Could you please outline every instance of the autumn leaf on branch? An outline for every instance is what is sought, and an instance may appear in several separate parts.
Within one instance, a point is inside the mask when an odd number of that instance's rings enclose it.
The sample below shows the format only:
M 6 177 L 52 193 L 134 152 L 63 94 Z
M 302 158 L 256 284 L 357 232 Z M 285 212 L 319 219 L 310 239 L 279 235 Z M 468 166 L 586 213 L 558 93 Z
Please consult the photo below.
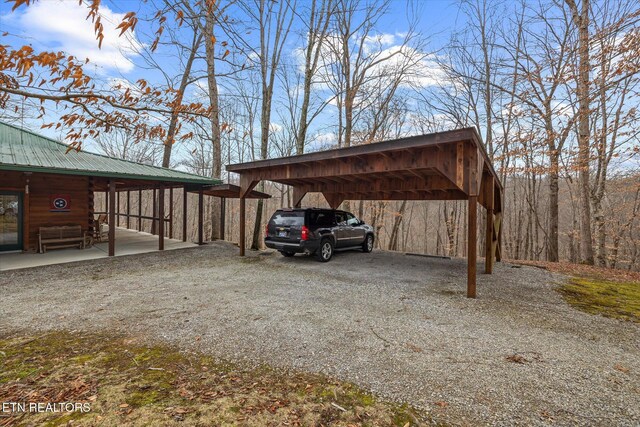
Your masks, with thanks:
M 11 99 L 32 99 L 40 102 L 39 118 L 44 117 L 51 106 L 65 112 L 56 123 L 56 128 L 64 127 L 67 131 L 67 139 L 73 148 L 80 149 L 83 140 L 116 129 L 126 129 L 135 137 L 136 141 L 154 138 L 164 138 L 166 133 L 162 120 L 157 120 L 159 116 L 166 116 L 176 112 L 185 120 L 189 121 L 196 117 L 210 115 L 209 109 L 200 103 L 182 104 L 183 94 L 178 91 L 154 87 L 142 79 L 134 83 L 105 85 L 96 83 L 92 75 L 84 72 L 89 60 L 81 60 L 64 52 L 38 52 L 28 45 L 15 48 L 7 44 L 0 44 L 0 107 L 5 109 Z M 100 1 L 93 1 L 88 4 L 89 12 L 86 18 L 93 23 L 99 47 L 102 43 L 104 29 L 99 12 Z M 137 22 L 136 13 L 128 12 L 117 27 L 122 35 L 129 30 L 133 31 Z M 29 6 L 32 2 L 15 0 L 14 10 L 23 5 Z M 164 16 L 160 16 L 161 27 L 156 36 L 162 35 L 162 24 Z

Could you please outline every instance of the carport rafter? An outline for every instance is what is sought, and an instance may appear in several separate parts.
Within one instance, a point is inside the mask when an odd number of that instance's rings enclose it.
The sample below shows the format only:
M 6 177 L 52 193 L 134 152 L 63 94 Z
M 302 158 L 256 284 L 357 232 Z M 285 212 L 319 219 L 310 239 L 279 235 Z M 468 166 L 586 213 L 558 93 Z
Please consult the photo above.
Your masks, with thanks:
M 240 253 L 244 256 L 245 234 L 245 206 L 243 202 L 260 181 L 268 180 L 293 186 L 293 206 L 299 206 L 305 194 L 311 192 L 321 192 L 331 207 L 336 208 L 345 200 L 468 200 L 468 251 L 467 297 L 475 298 L 476 292 L 477 232 L 477 204 L 487 208 L 486 241 L 484 252 L 486 257 L 485 272 L 492 273 L 494 259 L 500 260 L 502 204 L 502 186 L 475 128 L 467 128 L 458 130 L 331 150 L 288 157 L 227 166 L 227 171 L 240 173 Z

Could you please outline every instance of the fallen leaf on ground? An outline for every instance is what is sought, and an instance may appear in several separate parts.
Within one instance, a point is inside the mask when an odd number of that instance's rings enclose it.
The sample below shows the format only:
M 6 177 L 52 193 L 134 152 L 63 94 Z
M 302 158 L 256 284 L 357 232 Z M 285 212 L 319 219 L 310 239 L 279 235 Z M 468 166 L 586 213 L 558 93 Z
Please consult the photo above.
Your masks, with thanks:
M 415 345 L 410 343 L 406 343 L 406 347 L 410 350 L 414 352 L 421 353 L 424 351 L 421 347 Z
M 522 364 L 529 362 L 530 361 L 523 356 L 519 354 L 514 354 L 509 356 L 508 357 L 507 355 L 506 360 L 513 363 Z
M 630 369 L 623 366 L 619 364 L 617 364 L 613 367 L 617 370 L 624 373 L 628 373 L 630 370 Z

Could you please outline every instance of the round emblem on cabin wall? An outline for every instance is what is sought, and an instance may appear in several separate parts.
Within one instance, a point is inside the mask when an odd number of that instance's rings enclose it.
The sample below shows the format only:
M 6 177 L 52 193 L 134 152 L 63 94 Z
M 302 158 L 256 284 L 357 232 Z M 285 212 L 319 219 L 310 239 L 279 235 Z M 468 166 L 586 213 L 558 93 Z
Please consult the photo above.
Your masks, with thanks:
M 70 211 L 70 195 L 64 194 L 50 195 L 50 212 L 66 212 Z
M 55 208 L 60 209 L 65 209 L 67 206 L 67 202 L 65 199 L 61 198 L 57 198 L 54 200 L 54 204 Z

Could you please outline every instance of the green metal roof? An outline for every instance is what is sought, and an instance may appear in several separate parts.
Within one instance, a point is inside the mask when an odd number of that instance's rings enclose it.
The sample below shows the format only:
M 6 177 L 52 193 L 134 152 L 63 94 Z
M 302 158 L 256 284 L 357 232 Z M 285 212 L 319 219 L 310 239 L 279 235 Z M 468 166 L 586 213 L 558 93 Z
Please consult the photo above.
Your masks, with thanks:
M 67 153 L 68 146 L 56 140 L 4 123 L 0 121 L 0 170 L 8 170 L 76 175 L 108 177 L 210 185 L 221 184 L 220 180 L 170 169 L 142 164 L 83 151 L 72 150 Z

